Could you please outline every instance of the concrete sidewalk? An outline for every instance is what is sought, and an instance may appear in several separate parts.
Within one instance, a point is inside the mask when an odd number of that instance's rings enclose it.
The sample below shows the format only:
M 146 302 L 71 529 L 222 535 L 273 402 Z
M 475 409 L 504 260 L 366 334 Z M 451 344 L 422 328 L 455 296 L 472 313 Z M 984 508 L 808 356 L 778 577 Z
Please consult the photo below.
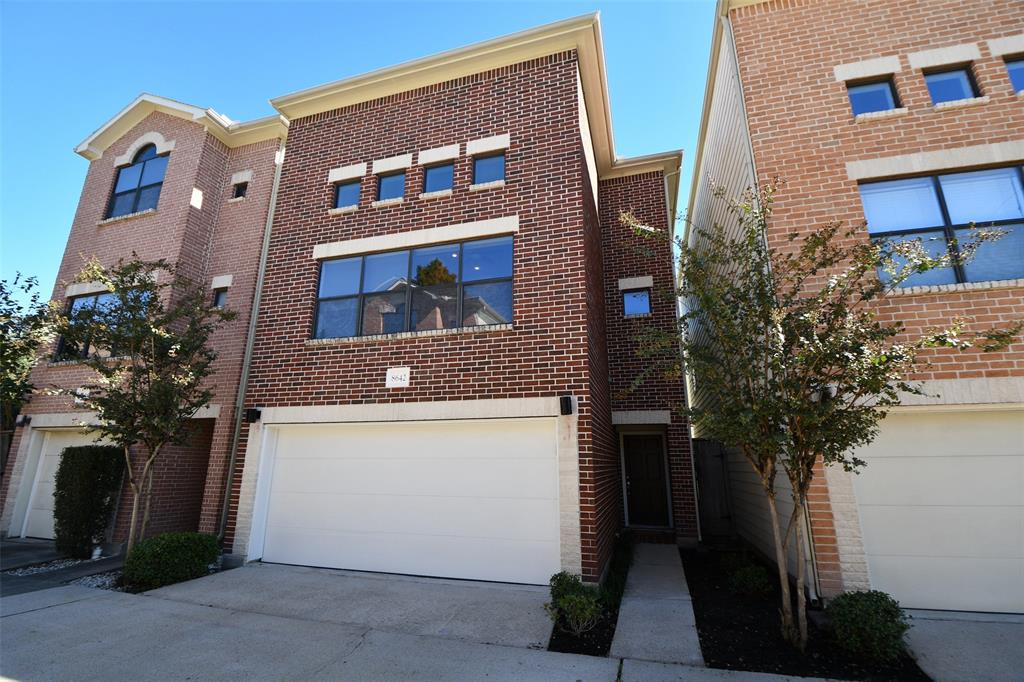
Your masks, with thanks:
M 759 682 L 785 682 L 788 677 L 633 661 L 620 660 L 548 652 L 543 650 L 478 643 L 459 639 L 386 631 L 369 627 L 255 613 L 163 599 L 150 594 L 132 595 L 75 586 L 67 586 L 1 599 L 4 654 L 0 662 L 0 675 L 23 681 L 66 679 L 200 680 L 250 679 L 255 680 L 493 680 L 502 681 L 545 680 L 573 682 L 728 680 Z
M 640 544 L 635 548 L 634 559 L 628 575 L 626 588 L 620 608 L 615 635 L 610 652 L 610 656 L 664 663 L 673 663 L 704 667 L 704 662 L 695 625 L 695 617 L 678 548 L 674 545 Z

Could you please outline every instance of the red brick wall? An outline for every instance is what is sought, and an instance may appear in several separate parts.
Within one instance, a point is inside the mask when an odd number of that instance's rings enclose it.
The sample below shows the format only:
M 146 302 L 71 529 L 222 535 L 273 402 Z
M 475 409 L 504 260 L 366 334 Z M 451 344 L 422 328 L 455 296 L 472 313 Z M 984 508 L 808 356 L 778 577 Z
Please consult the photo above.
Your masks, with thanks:
M 850 2 L 845 0 L 777 0 L 736 10 L 730 13 L 757 171 L 761 182 L 777 176 L 785 183 L 778 195 L 769 240 L 778 245 L 790 232 L 805 233 L 834 218 L 858 225 L 865 220 L 856 181 L 847 179 L 846 162 L 1021 139 L 1024 128 L 1024 108 L 1010 85 L 1003 58 L 989 54 L 986 40 L 1019 33 L 1024 25 L 1024 4 L 1014 0 L 939 0 Z M 891 296 L 877 310 L 882 321 L 902 320 L 911 336 L 946 324 L 959 315 L 980 329 L 1024 317 L 1024 288 Z M 920 70 L 909 68 L 908 53 L 970 42 L 978 44 L 982 57 L 972 65 L 978 85 L 990 101 L 973 107 L 934 110 Z M 893 77 L 907 115 L 856 121 L 851 113 L 845 84 L 835 80 L 833 66 L 892 54 L 899 56 L 903 68 Z M 1024 344 L 1018 342 L 1002 354 L 938 350 L 928 353 L 929 366 L 915 378 L 924 379 L 1024 376 Z M 841 588 L 833 520 L 822 471 L 818 471 L 811 502 L 811 522 L 822 589 L 829 595 Z
M 671 247 L 668 241 L 637 236 L 620 222 L 622 212 L 630 212 L 643 224 L 666 233 L 669 229 L 664 176 L 660 171 L 601 181 L 599 192 L 604 272 L 603 288 L 607 313 L 608 349 L 613 411 L 672 410 L 672 422 L 666 431 L 673 519 L 678 538 L 697 538 L 697 522 L 690 443 L 687 424 L 678 410 L 685 405 L 685 386 L 682 377 L 668 377 L 663 374 L 648 375 L 638 387 L 632 388 L 649 364 L 637 355 L 637 336 L 650 326 L 675 333 L 678 329 Z M 625 317 L 618 279 L 651 276 L 654 282 L 651 300 L 652 312 L 650 317 Z
M 579 398 L 579 441 L 581 465 L 588 461 L 594 448 L 591 415 L 586 281 L 582 159 L 578 129 L 576 54 L 568 52 L 293 121 L 279 191 L 247 405 L 284 406 L 552 396 L 569 393 Z M 517 214 L 521 224 L 514 243 L 514 326 L 512 330 L 310 345 L 319 265 L 310 255 L 316 244 L 427 228 Z M 328 215 L 333 190 L 326 179 L 331 168 L 457 143 L 502 133 L 510 133 L 505 187 L 470 193 L 471 159 L 463 154 L 456 162 L 453 196 L 421 201 L 422 168 L 408 169 L 404 204 L 373 209 L 374 178 L 364 177 L 359 210 L 345 215 Z M 411 366 L 412 385 L 406 389 L 384 389 L 384 371 L 391 366 Z M 596 579 L 598 560 L 592 549 L 584 551 L 585 577 Z M 230 533 L 238 500 L 232 506 Z

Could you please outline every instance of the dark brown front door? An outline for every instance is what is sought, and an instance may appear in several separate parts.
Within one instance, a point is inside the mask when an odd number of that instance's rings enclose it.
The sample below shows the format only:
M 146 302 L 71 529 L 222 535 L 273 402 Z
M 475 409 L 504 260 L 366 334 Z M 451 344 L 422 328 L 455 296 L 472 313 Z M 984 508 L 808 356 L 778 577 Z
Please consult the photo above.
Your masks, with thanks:
M 669 526 L 665 462 L 665 455 L 662 436 L 654 434 L 625 434 L 623 438 L 624 458 L 624 470 L 628 511 L 628 523 L 632 526 L 650 526 L 665 527 Z

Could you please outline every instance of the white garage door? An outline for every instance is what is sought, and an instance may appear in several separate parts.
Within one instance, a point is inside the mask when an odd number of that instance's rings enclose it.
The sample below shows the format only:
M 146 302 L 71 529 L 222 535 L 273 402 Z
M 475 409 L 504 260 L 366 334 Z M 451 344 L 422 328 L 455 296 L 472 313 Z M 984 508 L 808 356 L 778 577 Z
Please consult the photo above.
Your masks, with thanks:
M 32 489 L 22 535 L 28 537 L 50 539 L 54 537 L 53 519 L 54 503 L 53 497 L 56 472 L 59 464 L 62 451 L 68 447 L 94 444 L 95 436 L 76 429 L 65 431 L 45 431 L 44 440 L 32 484 Z
M 862 455 L 868 466 L 854 479 L 872 587 L 892 593 L 905 607 L 916 608 L 1024 613 L 1024 411 L 990 411 L 890 415 L 882 424 L 880 436 Z
M 554 419 L 311 425 L 278 427 L 273 457 L 263 561 L 407 574 L 542 584 L 560 569 L 556 424 Z

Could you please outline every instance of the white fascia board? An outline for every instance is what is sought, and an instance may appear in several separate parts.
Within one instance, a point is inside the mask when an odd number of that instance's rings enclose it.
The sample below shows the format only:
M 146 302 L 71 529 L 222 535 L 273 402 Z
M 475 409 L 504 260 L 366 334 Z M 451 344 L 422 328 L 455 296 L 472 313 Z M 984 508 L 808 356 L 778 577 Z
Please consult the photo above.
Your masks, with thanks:
M 312 257 L 317 260 L 344 256 L 415 247 L 446 242 L 517 233 L 519 228 L 519 215 L 506 217 L 384 235 L 316 245 L 312 251 Z

